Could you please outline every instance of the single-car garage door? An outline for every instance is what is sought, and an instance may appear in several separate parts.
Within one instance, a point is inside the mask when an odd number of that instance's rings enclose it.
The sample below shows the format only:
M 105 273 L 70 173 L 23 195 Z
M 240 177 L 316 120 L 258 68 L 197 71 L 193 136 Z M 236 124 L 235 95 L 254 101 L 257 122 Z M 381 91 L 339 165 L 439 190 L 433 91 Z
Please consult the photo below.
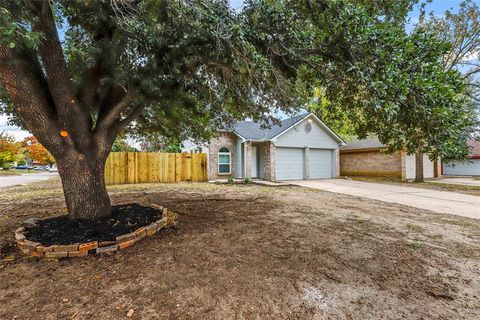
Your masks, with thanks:
M 450 164 L 444 164 L 444 166 L 443 171 L 444 175 L 469 175 L 480 176 L 480 159 L 469 159 L 468 162 L 457 162 Z
M 276 148 L 275 156 L 276 174 L 276 180 L 295 180 L 304 179 L 305 164 L 305 160 L 304 149 L 296 148 Z
M 309 165 L 310 171 L 309 178 L 312 179 L 330 178 L 334 177 L 333 170 L 333 154 L 332 150 L 318 149 L 310 149 L 309 154 Z

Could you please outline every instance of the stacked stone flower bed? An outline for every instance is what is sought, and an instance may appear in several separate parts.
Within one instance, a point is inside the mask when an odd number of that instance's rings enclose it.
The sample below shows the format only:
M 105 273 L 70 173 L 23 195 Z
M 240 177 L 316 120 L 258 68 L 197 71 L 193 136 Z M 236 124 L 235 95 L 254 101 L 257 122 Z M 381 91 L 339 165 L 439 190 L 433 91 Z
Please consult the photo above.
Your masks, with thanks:
M 151 236 L 164 228 L 175 225 L 175 214 L 160 206 L 154 205 L 141 205 L 132 204 L 114 207 L 118 214 L 94 226 L 94 231 L 90 230 L 92 223 L 86 223 L 76 222 L 75 226 L 70 226 L 66 216 L 40 220 L 32 219 L 25 221 L 25 225 L 15 230 L 15 238 L 18 248 L 25 254 L 32 256 L 50 258 L 80 257 L 92 254 L 112 253 L 129 247 L 147 236 Z M 135 210 L 148 211 L 143 218 L 136 219 L 135 214 Z M 116 235 L 116 233 L 126 230 L 130 232 Z M 79 239 L 85 239 L 71 244 L 70 242 Z M 62 230 L 58 230 L 64 225 L 68 225 Z M 132 225 L 129 220 L 135 220 Z M 123 214 L 128 211 L 129 215 Z M 60 227 L 52 227 L 52 225 Z M 58 243 L 64 241 L 66 243 Z

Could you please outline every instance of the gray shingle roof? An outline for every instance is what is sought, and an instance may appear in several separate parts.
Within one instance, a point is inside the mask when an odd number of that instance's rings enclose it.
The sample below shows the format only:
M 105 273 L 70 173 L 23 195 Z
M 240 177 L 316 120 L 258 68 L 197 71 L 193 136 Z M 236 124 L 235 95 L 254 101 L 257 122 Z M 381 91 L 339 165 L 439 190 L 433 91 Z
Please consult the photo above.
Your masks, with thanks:
M 254 140 L 267 140 L 271 139 L 292 126 L 300 120 L 307 116 L 309 113 L 303 113 L 303 114 L 286 119 L 282 120 L 280 124 L 272 124 L 266 128 L 262 128 L 262 124 L 252 121 L 239 121 L 233 125 L 233 129 L 232 131 L 244 138 Z
M 346 145 L 341 147 L 341 150 L 351 150 L 360 149 L 381 148 L 386 146 L 380 142 L 377 137 L 371 137 L 369 138 L 360 140 L 358 139 L 351 141 L 347 141 Z

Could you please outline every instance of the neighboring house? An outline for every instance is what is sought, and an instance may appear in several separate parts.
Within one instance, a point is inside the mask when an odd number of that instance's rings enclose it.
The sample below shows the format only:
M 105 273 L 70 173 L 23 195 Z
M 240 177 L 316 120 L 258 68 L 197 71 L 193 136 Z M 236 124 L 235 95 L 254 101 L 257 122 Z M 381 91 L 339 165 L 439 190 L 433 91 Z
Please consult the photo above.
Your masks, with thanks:
M 247 178 L 259 178 L 272 181 L 307 179 L 333 178 L 339 176 L 339 146 L 344 145 L 344 141 L 313 114 L 308 113 L 281 121 L 279 125 L 273 125 L 269 128 L 264 128 L 258 123 L 251 121 L 239 121 L 230 128 L 217 132 L 214 138 L 209 143 L 208 150 L 209 176 L 211 180 L 224 179 L 231 177 L 242 179 Z
M 468 145 L 472 148 L 466 162 L 455 162 L 443 165 L 443 175 L 457 175 L 476 176 L 480 176 L 480 141 L 469 141 Z
M 396 177 L 405 180 L 415 178 L 415 155 L 407 155 L 405 151 L 388 154 L 384 152 L 385 146 L 376 138 L 369 138 L 367 139 L 351 141 L 346 146 L 342 146 L 340 152 L 340 174 L 343 176 L 361 176 L 384 177 Z M 432 161 L 424 154 L 423 164 L 424 162 L 424 178 L 431 178 L 441 176 L 441 170 L 440 161 Z

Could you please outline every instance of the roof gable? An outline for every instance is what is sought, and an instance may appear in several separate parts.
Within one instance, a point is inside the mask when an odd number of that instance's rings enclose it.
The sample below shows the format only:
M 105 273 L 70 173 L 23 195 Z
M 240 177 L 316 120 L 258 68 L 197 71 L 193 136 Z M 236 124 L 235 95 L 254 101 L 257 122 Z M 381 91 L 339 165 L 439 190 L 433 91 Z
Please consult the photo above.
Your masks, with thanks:
M 309 117 L 314 118 L 316 122 L 336 140 L 342 144 L 346 143 L 341 138 L 312 113 L 305 113 L 283 120 L 278 124 L 270 124 L 270 126 L 265 128 L 260 123 L 252 121 L 239 121 L 233 125 L 233 130 L 228 130 L 233 132 L 242 138 L 248 140 L 271 140 L 277 138 L 291 129 L 298 123 Z
M 233 132 L 245 139 L 250 140 L 269 140 L 291 127 L 300 120 L 304 118 L 308 114 L 304 112 L 304 114 L 283 120 L 278 124 L 272 124 L 274 123 L 267 124 L 267 127 L 263 127 L 261 123 L 256 122 L 252 121 L 240 121 L 236 122 L 233 126 Z

